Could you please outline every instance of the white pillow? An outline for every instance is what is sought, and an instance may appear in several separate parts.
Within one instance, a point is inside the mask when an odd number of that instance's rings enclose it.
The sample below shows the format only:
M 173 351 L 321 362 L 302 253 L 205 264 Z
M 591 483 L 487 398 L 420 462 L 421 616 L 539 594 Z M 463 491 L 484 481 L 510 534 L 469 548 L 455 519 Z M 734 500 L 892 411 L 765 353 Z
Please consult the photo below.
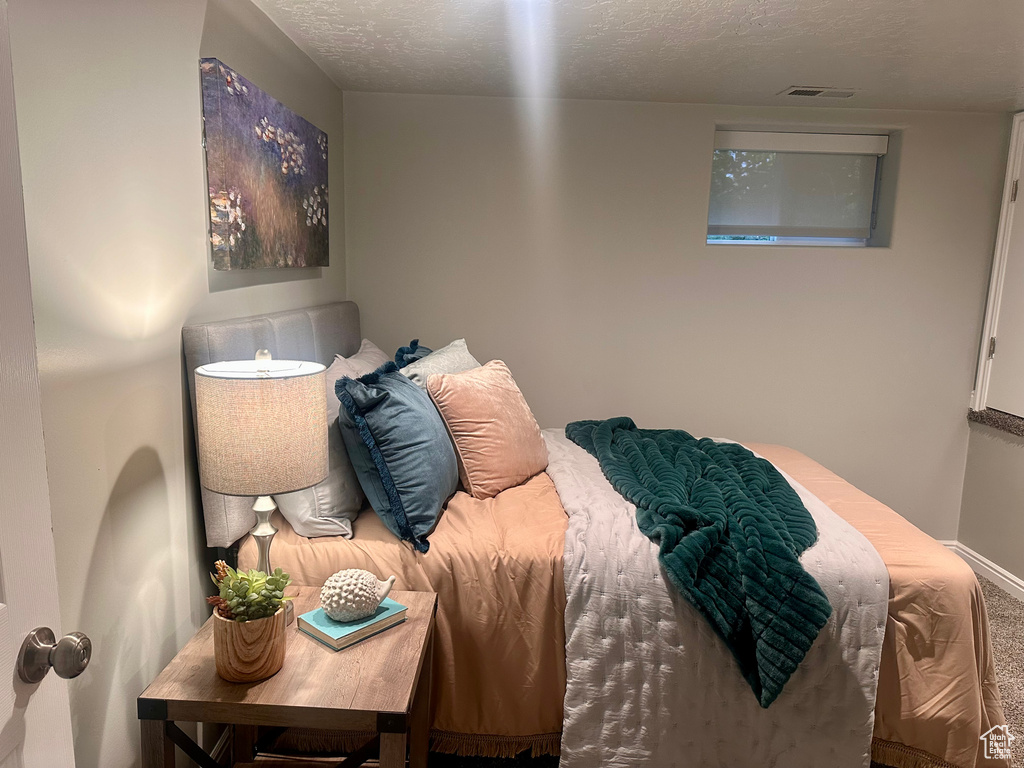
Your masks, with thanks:
M 475 368 L 481 365 L 469 352 L 465 339 L 457 339 L 446 346 L 433 352 L 401 369 L 400 373 L 408 377 L 421 388 L 425 390 L 427 377 L 431 374 L 443 374 L 458 373 Z
M 364 495 L 344 446 L 337 422 L 340 403 L 335 392 L 335 382 L 345 376 L 356 378 L 371 372 L 388 361 L 386 354 L 370 341 L 363 339 L 358 351 L 348 359 L 338 354 L 326 373 L 327 399 L 327 418 L 329 442 L 329 475 L 316 486 L 287 494 L 278 494 L 274 498 L 281 512 L 298 534 L 309 538 L 340 535 L 350 539 L 353 535 L 352 524 L 363 504 Z

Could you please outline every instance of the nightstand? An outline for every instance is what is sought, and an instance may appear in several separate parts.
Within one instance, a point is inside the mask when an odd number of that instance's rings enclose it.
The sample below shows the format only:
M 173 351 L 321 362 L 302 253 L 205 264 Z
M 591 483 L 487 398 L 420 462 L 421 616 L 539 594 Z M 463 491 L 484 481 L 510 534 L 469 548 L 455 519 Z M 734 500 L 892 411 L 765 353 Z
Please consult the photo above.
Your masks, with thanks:
M 406 622 L 337 653 L 297 629 L 294 622 L 288 626 L 287 652 L 282 670 L 267 680 L 249 684 L 228 683 L 218 676 L 214 667 L 212 618 L 201 628 L 137 700 L 142 733 L 142 764 L 144 768 L 173 768 L 175 745 L 202 768 L 222 768 L 176 725 L 176 721 L 230 724 L 233 728 L 234 758 L 235 763 L 254 763 L 260 749 L 260 727 L 271 737 L 287 726 L 352 731 L 373 731 L 380 734 L 357 751 L 343 765 L 360 765 L 379 748 L 381 768 L 405 767 L 408 748 L 410 768 L 426 768 L 428 751 L 431 672 L 436 600 L 435 593 L 393 591 L 389 596 L 408 607 Z M 319 589 L 301 588 L 295 602 L 296 616 L 319 606 Z

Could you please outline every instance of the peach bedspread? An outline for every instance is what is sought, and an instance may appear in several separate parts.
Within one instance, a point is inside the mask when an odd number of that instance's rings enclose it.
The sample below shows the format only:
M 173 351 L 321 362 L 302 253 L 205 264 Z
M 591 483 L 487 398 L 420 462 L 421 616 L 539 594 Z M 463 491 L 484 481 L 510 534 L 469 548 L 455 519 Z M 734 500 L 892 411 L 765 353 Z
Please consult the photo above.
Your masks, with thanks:
M 280 516 L 275 521 L 280 530 L 273 544 L 272 562 L 288 571 L 299 585 L 319 585 L 340 568 L 364 568 L 384 577 L 394 572 L 399 589 L 436 591 L 439 595 L 434 666 L 435 729 L 432 733 L 433 749 L 502 757 L 529 748 L 535 753 L 558 753 L 565 685 L 563 552 L 566 517 L 552 482 L 544 472 L 522 486 L 504 491 L 493 499 L 477 500 L 462 492 L 453 497 L 430 539 L 432 549 L 423 555 L 397 540 L 372 513 L 361 514 L 355 525 L 355 539 L 328 537 L 310 540 L 296 534 Z M 880 667 L 872 759 L 895 768 L 966 768 L 1009 764 L 984 759 L 980 735 L 1005 721 L 994 672 L 988 621 L 981 590 L 974 573 L 960 558 L 881 503 L 797 451 L 782 446 L 750 444 L 750 448 L 773 461 L 860 531 L 879 552 L 890 574 L 889 613 Z M 256 544 L 247 537 L 239 549 L 241 567 L 255 567 Z
M 897 768 L 932 768 L 1009 765 L 1006 761 L 985 760 L 981 735 L 994 726 L 1005 724 L 994 668 L 988 621 L 981 589 L 974 572 L 961 558 L 890 509 L 799 452 L 779 445 L 747 445 L 789 474 L 863 534 L 880 554 L 890 574 L 890 602 L 879 673 L 872 756 L 875 761 Z
M 565 686 L 563 546 L 567 519 L 551 479 L 543 472 L 522 485 L 507 490 L 492 499 L 478 500 L 460 491 L 449 502 L 430 538 L 430 551 L 421 554 L 389 532 L 374 513 L 366 511 L 355 522 L 354 538 L 330 537 L 307 539 L 298 535 L 282 517 L 274 517 L 279 531 L 272 545 L 271 563 L 289 573 L 297 585 L 318 586 L 341 568 L 363 568 L 383 577 L 396 574 L 396 590 L 432 590 L 439 593 L 433 671 L 435 716 L 431 742 L 433 750 L 490 756 L 512 756 L 527 748 L 538 754 L 558 754 Z M 242 568 L 256 567 L 257 555 L 254 541 L 248 536 L 240 546 L 239 563 Z M 294 746 L 331 748 L 332 742 L 325 734 L 308 734 Z

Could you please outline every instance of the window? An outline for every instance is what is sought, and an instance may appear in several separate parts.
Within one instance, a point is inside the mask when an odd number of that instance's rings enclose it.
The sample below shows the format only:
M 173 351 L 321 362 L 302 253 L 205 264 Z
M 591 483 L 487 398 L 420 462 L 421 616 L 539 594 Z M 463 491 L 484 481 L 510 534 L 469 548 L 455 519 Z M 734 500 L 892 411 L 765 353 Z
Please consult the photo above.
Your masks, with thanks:
M 707 238 L 708 243 L 752 243 L 790 245 L 866 245 L 874 227 L 881 155 L 888 149 L 888 135 L 869 135 L 722 131 L 715 134 Z

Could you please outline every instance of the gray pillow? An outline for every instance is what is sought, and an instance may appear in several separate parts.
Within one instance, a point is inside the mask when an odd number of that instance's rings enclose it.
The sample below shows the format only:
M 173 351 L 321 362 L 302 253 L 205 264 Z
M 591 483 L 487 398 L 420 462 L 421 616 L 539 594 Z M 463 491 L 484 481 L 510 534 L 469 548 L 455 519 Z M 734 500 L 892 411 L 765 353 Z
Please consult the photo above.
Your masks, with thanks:
M 290 493 L 274 495 L 274 499 L 283 515 L 299 535 L 309 538 L 325 536 L 342 536 L 352 539 L 353 533 L 352 524 L 362 506 L 364 496 L 353 467 L 347 455 L 335 417 L 328 427 L 329 469 L 327 477 L 315 486 Z M 337 413 L 337 397 L 333 396 Z
M 338 354 L 326 373 L 329 470 L 327 477 L 316 486 L 287 494 L 279 494 L 273 497 L 281 512 L 298 534 L 310 538 L 324 536 L 343 536 L 350 539 L 353 535 L 352 524 L 363 504 L 364 495 L 354 469 L 345 449 L 337 423 L 340 404 L 335 391 L 335 382 L 344 377 L 358 377 L 371 372 L 389 360 L 386 354 L 370 341 L 363 339 L 358 351 L 348 359 Z
M 393 361 L 358 380 L 343 378 L 337 382 L 337 392 L 342 404 L 338 420 L 344 442 L 370 504 L 388 528 L 401 539 L 411 542 L 417 551 L 425 552 L 430 548 L 426 538 L 433 529 L 446 501 L 456 490 L 459 478 L 455 451 L 443 421 L 427 394 L 399 372 Z
M 402 368 L 400 372 L 413 381 L 416 385 L 425 390 L 427 376 L 437 373 L 441 374 L 458 373 L 475 368 L 481 365 L 470 353 L 467 347 L 465 339 L 457 339 L 449 344 Z

